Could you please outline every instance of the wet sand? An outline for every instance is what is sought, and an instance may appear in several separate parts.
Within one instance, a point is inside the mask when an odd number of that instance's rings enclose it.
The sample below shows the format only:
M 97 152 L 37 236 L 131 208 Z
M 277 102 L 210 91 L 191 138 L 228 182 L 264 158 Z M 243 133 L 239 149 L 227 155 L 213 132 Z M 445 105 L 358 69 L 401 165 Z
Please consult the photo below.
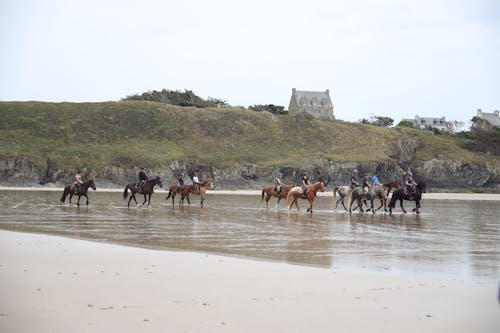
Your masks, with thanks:
M 456 200 L 477 200 L 500 201 L 500 194 L 490 193 L 423 193 L 423 199 Z M 252 195 L 261 196 L 261 190 L 208 190 L 206 194 L 221 194 L 228 195 L 232 194 L 243 195 Z M 62 187 L 20 187 L 0 186 L 0 190 L 33 191 L 55 191 L 62 192 Z M 98 186 L 97 191 L 102 192 L 123 192 L 123 189 L 111 188 L 99 188 Z M 333 196 L 333 192 L 329 191 L 318 192 L 318 196 Z M 156 188 L 154 192 L 159 193 L 168 192 L 168 189 L 164 189 Z M 88 192 L 94 192 L 91 188 Z
M 497 298 L 498 286 L 496 282 L 465 281 L 446 276 L 403 275 L 390 272 L 361 272 L 297 266 L 287 264 L 248 260 L 196 253 L 149 250 L 60 237 L 0 231 L 0 332 L 94 332 L 98 331 L 137 332 L 387 332 L 497 332 L 500 325 L 500 309 Z

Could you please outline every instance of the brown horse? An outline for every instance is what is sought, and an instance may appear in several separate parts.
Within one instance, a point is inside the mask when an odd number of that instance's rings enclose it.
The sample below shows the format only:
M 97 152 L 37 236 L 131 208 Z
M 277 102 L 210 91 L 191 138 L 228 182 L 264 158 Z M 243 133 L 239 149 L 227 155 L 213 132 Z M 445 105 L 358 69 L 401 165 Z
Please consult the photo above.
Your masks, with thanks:
M 67 184 L 64 188 L 64 190 L 61 199 L 60 198 L 61 203 L 64 203 L 67 196 L 69 193 L 70 197 L 69 202 L 72 203 L 72 196 L 77 194 L 78 198 L 77 204 L 79 207 L 80 203 L 80 199 L 83 195 L 86 199 L 86 203 L 88 206 L 88 199 L 87 192 L 90 186 L 93 190 L 96 190 L 96 186 L 93 180 L 91 179 L 87 181 L 79 185 L 78 188 L 73 184 Z
M 136 205 L 143 206 L 148 200 L 148 207 L 151 207 L 150 201 L 153 193 L 153 189 L 155 185 L 160 185 L 158 186 L 163 187 L 160 177 L 156 176 L 158 177 L 148 181 L 143 185 L 142 192 L 137 183 L 131 183 L 126 185 L 123 194 L 123 200 L 127 199 L 128 195 L 128 189 L 131 193 L 131 197 L 128 201 L 128 208 L 132 199 L 135 201 Z M 144 202 L 140 205 L 138 203 L 135 197 L 136 193 L 144 195 Z
M 210 189 L 213 188 L 213 183 L 211 180 L 207 180 L 200 185 L 199 192 L 201 200 L 201 205 L 202 207 L 205 200 L 206 192 L 206 190 L 210 188 Z
M 277 206 L 281 200 L 282 199 L 286 199 L 288 193 L 291 188 L 295 187 L 295 185 L 282 185 L 281 190 L 278 194 L 275 190 L 275 186 L 273 185 L 265 185 L 262 190 L 261 202 L 263 202 L 265 196 L 266 204 L 267 208 L 269 209 L 268 203 L 271 198 L 274 197 L 279 198 L 276 204 L 276 208 Z
M 300 209 L 297 202 L 298 198 L 306 199 L 310 202 L 310 207 L 306 211 L 312 213 L 312 209 L 314 201 L 318 191 L 324 191 L 324 186 L 325 188 L 324 182 L 320 181 L 309 186 L 305 196 L 301 187 L 294 187 L 290 189 L 287 195 L 287 204 L 290 212 L 294 203 L 298 211 Z
M 386 197 L 389 197 L 391 190 L 396 189 L 397 189 L 401 188 L 401 184 L 395 180 L 394 181 L 387 183 L 383 184 L 383 186 L 386 191 Z
M 188 204 L 191 204 L 190 201 L 189 197 L 190 193 L 196 193 L 195 188 L 193 184 L 183 186 L 182 191 L 181 191 L 178 183 L 176 183 L 171 185 L 169 191 L 168 196 L 164 199 L 167 200 L 172 197 L 172 205 L 174 205 L 174 200 L 177 193 L 181 193 L 181 198 L 179 201 L 179 205 L 183 205 L 184 203 L 184 199 L 187 199 Z
M 187 199 L 189 205 L 190 203 L 189 195 L 192 193 L 196 193 L 194 185 L 190 185 L 186 185 L 183 189 L 181 194 L 181 198 L 179 202 L 180 205 L 183 205 L 185 199 Z M 206 190 L 213 187 L 212 180 L 208 180 L 199 185 L 199 192 L 201 200 L 201 205 L 202 207 L 205 200 Z M 177 183 L 170 186 L 169 192 L 165 200 L 172 198 L 172 206 L 174 203 L 174 199 L 176 195 L 179 191 L 179 187 L 178 183 Z

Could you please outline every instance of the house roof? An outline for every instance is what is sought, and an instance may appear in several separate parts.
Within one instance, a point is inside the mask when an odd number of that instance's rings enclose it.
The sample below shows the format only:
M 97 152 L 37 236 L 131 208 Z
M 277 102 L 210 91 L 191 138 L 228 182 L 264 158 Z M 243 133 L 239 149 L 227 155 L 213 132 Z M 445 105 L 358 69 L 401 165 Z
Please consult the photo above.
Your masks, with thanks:
M 323 101 L 321 100 L 326 100 L 327 105 L 324 106 L 333 106 L 328 91 L 319 92 L 315 91 L 303 91 L 295 90 L 293 94 L 292 93 L 292 98 L 295 98 L 296 105 L 300 105 L 300 101 L 303 99 L 306 101 L 310 101 L 314 99 L 315 99 L 319 102 Z

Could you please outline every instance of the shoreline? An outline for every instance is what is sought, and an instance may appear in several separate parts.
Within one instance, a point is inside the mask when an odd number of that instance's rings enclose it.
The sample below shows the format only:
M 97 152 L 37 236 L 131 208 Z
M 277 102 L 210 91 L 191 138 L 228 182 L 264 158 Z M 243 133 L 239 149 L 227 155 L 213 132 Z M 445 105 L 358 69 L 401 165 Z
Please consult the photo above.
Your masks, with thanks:
M 226 331 L 231 332 L 283 332 L 298 331 L 329 332 L 333 331 L 446 332 L 495 332 L 500 326 L 497 282 L 464 281 L 453 277 L 441 277 L 390 272 L 366 272 L 299 266 L 282 263 L 259 261 L 201 253 L 145 249 L 49 235 L 23 233 L 0 230 L 0 298 L 0 332 L 86 332 L 90 331 L 151 332 L 179 331 L 198 332 Z
M 434 193 L 423 193 L 423 199 L 454 200 L 477 200 L 496 201 L 500 201 L 500 194 L 490 193 L 463 193 L 438 192 Z M 4 186 L 0 186 L 0 191 L 47 191 L 62 192 L 62 187 L 40 187 L 34 186 L 35 187 Z M 234 194 L 235 195 L 250 195 L 261 196 L 261 190 L 207 190 L 207 195 L 213 194 L 228 195 Z M 113 188 L 97 188 L 97 192 L 106 192 L 119 193 L 123 192 L 123 189 Z M 318 197 L 328 196 L 333 197 L 333 191 L 326 191 L 324 192 L 318 192 Z M 167 193 L 169 191 L 164 189 L 155 189 L 156 192 L 161 193 L 163 192 Z M 88 191 L 92 193 L 93 189 Z

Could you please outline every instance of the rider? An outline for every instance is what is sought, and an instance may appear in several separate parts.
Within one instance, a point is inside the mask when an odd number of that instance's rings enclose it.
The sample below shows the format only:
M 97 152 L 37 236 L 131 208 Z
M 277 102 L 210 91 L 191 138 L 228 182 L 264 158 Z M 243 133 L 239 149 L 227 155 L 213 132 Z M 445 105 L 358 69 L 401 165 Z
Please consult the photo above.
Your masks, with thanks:
M 372 186 L 372 185 L 369 181 L 369 175 L 367 174 L 366 173 L 362 181 L 362 189 L 366 191 L 368 191 Z
M 148 178 L 145 172 L 145 168 L 144 167 L 140 167 L 140 169 L 138 177 L 139 178 L 138 187 L 139 187 L 141 192 L 143 191 L 144 184 L 148 181 Z
M 182 173 L 178 175 L 178 191 L 181 192 L 182 192 L 182 189 L 183 191 L 185 185 L 184 184 L 183 174 Z
M 379 173 L 377 172 L 375 172 L 371 179 L 373 185 L 375 185 L 383 187 L 383 185 L 379 180 L 378 175 L 379 177 Z
M 274 181 L 274 191 L 275 191 L 277 195 L 281 195 L 280 194 L 282 190 L 282 186 L 283 184 L 279 178 L 280 177 L 276 177 Z
M 359 182 L 357 178 L 358 174 L 358 169 L 357 171 L 356 169 L 352 171 L 351 178 L 351 189 L 353 189 L 360 186 Z
M 199 194 L 200 184 L 198 176 L 198 174 L 199 173 L 195 172 L 193 178 L 192 177 L 193 183 L 193 185 L 195 189 L 195 193 L 198 194 Z
M 82 178 L 82 173 L 81 171 L 77 171 L 74 177 L 75 179 L 74 185 L 76 190 L 78 191 L 79 188 L 82 183 L 83 183 Z
M 309 190 L 309 177 L 307 172 L 304 172 L 303 175 L 301 182 L 301 186 L 303 190 L 303 195 L 305 198 L 308 188 Z
M 407 179 L 405 181 L 405 188 L 404 192 L 407 196 L 408 195 L 412 196 L 414 192 L 414 186 L 418 185 L 417 184 L 413 178 L 413 174 L 410 172 L 409 171 Z

